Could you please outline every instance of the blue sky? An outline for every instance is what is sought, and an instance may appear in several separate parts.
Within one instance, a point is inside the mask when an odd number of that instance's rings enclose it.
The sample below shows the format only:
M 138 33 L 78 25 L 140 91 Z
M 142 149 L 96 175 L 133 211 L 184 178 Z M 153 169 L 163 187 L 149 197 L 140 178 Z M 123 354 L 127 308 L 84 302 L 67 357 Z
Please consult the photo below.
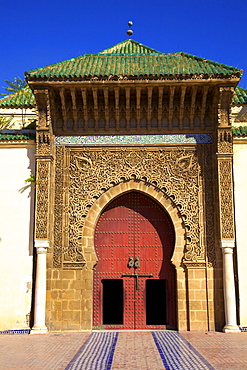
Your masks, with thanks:
M 15 76 L 23 77 L 25 71 L 54 63 L 87 53 L 95 53 L 122 41 L 127 38 L 126 32 L 128 28 L 127 24 L 129 20 L 133 20 L 133 39 L 162 52 L 177 52 L 182 51 L 246 70 L 239 85 L 247 89 L 247 35 L 246 30 L 247 8 L 247 0 L 152 0 L 110 0 L 106 1 L 102 0 L 72 0 L 68 1 L 48 0 L 10 0 L 1 2 L 0 21 L 1 27 L 0 34 L 0 92 L 4 92 L 1 86 L 5 86 L 5 79 L 13 80 Z

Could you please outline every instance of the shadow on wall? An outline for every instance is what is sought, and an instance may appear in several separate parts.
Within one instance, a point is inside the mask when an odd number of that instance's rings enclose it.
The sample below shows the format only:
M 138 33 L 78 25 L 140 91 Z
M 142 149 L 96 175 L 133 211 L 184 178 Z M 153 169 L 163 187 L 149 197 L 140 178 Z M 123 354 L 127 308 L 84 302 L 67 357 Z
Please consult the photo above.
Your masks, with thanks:
M 31 182 L 19 189 L 19 193 L 24 194 L 22 193 L 27 193 L 29 190 L 29 193 L 26 198 L 30 198 L 30 207 L 29 228 L 29 255 L 32 256 L 33 254 L 33 243 L 34 223 L 34 210 L 35 190 L 35 184 Z M 27 148 L 27 156 L 29 160 L 28 170 L 29 168 L 31 173 L 31 174 L 35 174 L 35 147 L 29 147 L 31 148 Z

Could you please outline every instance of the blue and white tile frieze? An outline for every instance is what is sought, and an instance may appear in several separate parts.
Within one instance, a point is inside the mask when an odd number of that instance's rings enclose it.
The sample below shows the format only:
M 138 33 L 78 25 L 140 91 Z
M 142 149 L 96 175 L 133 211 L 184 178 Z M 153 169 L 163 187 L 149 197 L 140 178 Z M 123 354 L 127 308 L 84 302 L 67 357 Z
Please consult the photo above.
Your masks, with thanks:
M 84 135 L 80 136 L 76 135 L 72 136 L 62 136 L 64 135 L 57 136 L 55 141 L 57 145 L 151 145 L 174 144 L 212 144 L 212 134 L 179 134 L 175 135 L 169 134 L 171 135 Z

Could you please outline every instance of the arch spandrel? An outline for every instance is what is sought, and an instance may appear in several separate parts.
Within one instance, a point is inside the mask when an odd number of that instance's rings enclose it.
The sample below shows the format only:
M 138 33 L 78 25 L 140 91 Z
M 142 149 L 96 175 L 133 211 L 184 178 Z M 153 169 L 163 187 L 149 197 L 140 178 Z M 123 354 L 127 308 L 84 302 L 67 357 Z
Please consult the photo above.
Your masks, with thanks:
M 180 227 L 176 237 L 179 245 L 183 245 L 179 258 L 175 252 L 173 259 L 175 264 L 181 263 L 181 256 L 184 252 L 184 262 L 205 263 L 204 232 L 204 213 L 199 211 L 203 209 L 201 171 L 201 164 L 198 158 L 198 151 L 194 148 L 151 147 L 147 148 L 137 147 L 127 147 L 121 150 L 115 147 L 104 148 L 88 147 L 83 148 L 73 147 L 65 147 L 64 158 L 57 167 L 61 169 L 63 174 L 62 183 L 56 176 L 56 189 L 63 185 L 63 205 L 57 201 L 55 209 L 63 219 L 63 227 L 59 224 L 56 229 L 56 240 L 54 252 L 54 267 L 75 268 L 79 269 L 91 266 L 91 258 L 96 259 L 92 253 L 93 241 L 92 225 L 102 210 L 110 200 L 126 191 L 137 190 L 148 194 L 160 202 L 172 217 L 174 224 L 183 225 L 184 231 Z M 207 235 L 213 235 L 213 226 L 212 221 L 207 231 Z M 208 251 L 213 248 L 213 238 L 209 239 Z M 206 192 L 208 200 L 207 204 L 211 205 L 212 195 Z M 60 217 L 56 217 L 57 223 Z M 61 195 L 58 189 L 57 194 Z M 207 216 L 211 213 L 207 211 Z

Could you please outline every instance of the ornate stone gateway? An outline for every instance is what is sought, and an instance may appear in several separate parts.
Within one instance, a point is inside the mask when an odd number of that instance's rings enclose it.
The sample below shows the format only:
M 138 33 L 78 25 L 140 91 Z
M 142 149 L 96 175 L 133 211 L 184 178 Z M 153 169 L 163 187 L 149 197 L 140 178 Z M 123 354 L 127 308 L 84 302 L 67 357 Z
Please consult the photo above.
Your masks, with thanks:
M 167 325 L 175 328 L 177 324 L 175 273 L 175 269 L 170 260 L 174 250 L 174 229 L 169 216 L 156 202 L 138 192 L 130 192 L 112 201 L 99 218 L 95 232 L 95 249 L 99 260 L 94 273 L 94 326 L 99 328 L 102 324 L 109 329 L 132 329 L 163 328 Z
M 177 326 L 181 330 L 237 330 L 233 266 L 234 230 L 232 167 L 232 136 L 229 118 L 229 109 L 234 89 L 241 77 L 241 70 L 182 53 L 168 54 L 162 53 L 131 40 L 127 40 L 98 54 L 86 55 L 27 73 L 27 80 L 35 95 L 38 116 L 36 157 L 37 171 L 35 244 L 37 252 L 37 274 L 34 333 L 48 330 L 91 330 L 93 326 L 144 328 L 159 325 Z M 152 320 L 158 315 L 148 303 L 157 297 L 149 295 L 161 290 L 166 301 L 157 301 L 162 313 L 157 323 Z M 118 302 L 118 315 L 111 321 L 112 312 L 109 302 L 113 290 Z M 165 225 L 166 240 L 168 229 L 174 229 L 166 246 L 161 225 Z M 145 230 L 154 225 L 155 232 L 146 238 Z M 127 216 L 116 210 L 127 205 Z M 123 238 L 113 233 L 121 227 Z M 133 228 L 128 241 L 128 222 Z M 155 208 L 155 215 L 146 211 Z

